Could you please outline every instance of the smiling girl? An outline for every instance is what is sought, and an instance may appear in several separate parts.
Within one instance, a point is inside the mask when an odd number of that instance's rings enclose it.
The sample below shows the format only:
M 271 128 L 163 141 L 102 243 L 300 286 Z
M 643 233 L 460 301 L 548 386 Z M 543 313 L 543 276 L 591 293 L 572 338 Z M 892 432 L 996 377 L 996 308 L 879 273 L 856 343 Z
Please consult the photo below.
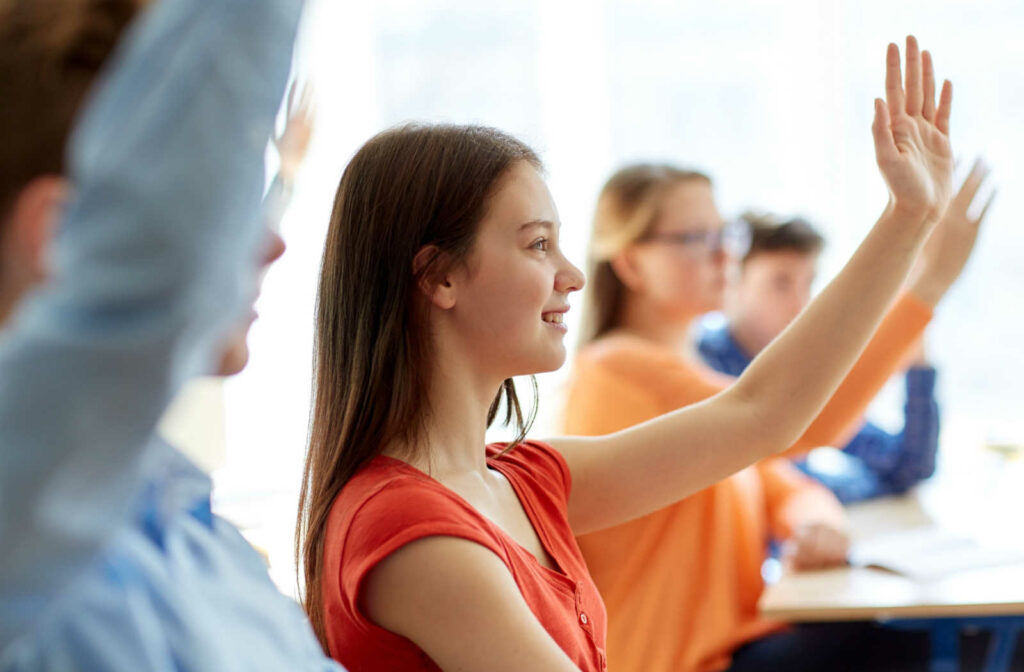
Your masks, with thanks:
M 916 52 L 908 60 L 907 91 L 901 84 L 898 50 L 889 46 L 886 103 L 876 100 L 873 132 L 879 167 L 890 189 L 890 204 L 847 265 L 781 338 L 762 352 L 735 384 L 706 402 L 604 437 L 532 441 L 510 377 L 557 369 L 566 357 L 562 316 L 585 279 L 558 249 L 560 220 L 533 150 L 499 131 L 480 127 L 408 126 L 387 131 L 370 140 L 351 160 L 339 185 L 323 257 L 317 309 L 314 409 L 301 504 L 298 550 L 305 567 L 306 608 L 324 647 L 351 670 L 605 670 L 606 614 L 573 535 L 600 530 L 657 510 L 792 444 L 821 409 L 872 334 L 949 199 L 952 159 L 947 135 L 951 90 L 944 86 L 940 103 L 915 110 L 904 101 L 935 96 L 930 71 L 923 73 Z M 512 444 L 485 445 L 485 430 L 502 406 L 520 433 Z

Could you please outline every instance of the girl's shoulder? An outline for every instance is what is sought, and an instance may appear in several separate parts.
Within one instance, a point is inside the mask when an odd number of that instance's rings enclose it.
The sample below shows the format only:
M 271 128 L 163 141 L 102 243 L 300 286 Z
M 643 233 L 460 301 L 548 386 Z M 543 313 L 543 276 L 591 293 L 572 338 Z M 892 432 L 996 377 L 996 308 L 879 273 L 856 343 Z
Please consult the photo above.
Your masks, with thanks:
M 397 538 L 432 534 L 453 534 L 481 541 L 493 541 L 494 529 L 480 513 L 460 496 L 426 473 L 400 460 L 378 455 L 353 476 L 335 499 L 328 523 L 328 536 L 347 550 L 372 549 L 377 545 Z M 489 466 L 499 471 L 515 485 L 521 497 L 567 502 L 571 479 L 568 466 L 561 454 L 548 444 L 537 441 L 525 441 L 508 450 L 508 444 L 497 443 L 486 446 Z
M 340 591 L 344 594 L 355 594 L 364 577 L 377 563 L 401 547 L 418 539 L 434 536 L 451 536 L 470 540 L 500 552 L 500 543 L 495 537 L 493 528 L 480 513 L 456 494 L 426 474 L 399 460 L 379 455 L 352 477 L 335 500 L 330 512 L 326 528 L 324 555 L 328 571 L 341 579 Z
M 479 516 L 476 511 L 450 490 L 424 472 L 400 460 L 384 456 L 377 456 L 351 478 L 337 497 L 332 508 L 329 526 L 334 531 L 355 529 L 375 531 L 373 537 L 387 537 L 393 532 L 436 521 L 457 521 L 463 524 L 474 524 Z
M 570 470 L 563 456 L 550 444 L 535 440 L 526 440 L 509 449 L 507 443 L 495 443 L 487 446 L 488 460 L 489 466 L 499 470 L 508 478 L 518 481 L 520 497 L 542 493 L 566 505 L 572 482 Z

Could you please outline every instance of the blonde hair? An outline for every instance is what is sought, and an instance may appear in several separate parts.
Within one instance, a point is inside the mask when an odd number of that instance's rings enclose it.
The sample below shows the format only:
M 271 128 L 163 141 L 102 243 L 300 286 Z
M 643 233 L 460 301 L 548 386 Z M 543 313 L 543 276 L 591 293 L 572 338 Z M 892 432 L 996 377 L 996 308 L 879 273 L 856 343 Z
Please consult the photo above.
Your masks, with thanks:
M 584 293 L 584 313 L 580 344 L 587 344 L 618 325 L 625 287 L 611 266 L 611 259 L 627 247 L 647 235 L 659 216 L 664 197 L 672 187 L 684 182 L 697 181 L 712 182 L 707 175 L 698 171 L 681 169 L 667 164 L 632 164 L 619 169 L 606 182 L 598 198 L 593 225 L 587 265 L 587 284 Z

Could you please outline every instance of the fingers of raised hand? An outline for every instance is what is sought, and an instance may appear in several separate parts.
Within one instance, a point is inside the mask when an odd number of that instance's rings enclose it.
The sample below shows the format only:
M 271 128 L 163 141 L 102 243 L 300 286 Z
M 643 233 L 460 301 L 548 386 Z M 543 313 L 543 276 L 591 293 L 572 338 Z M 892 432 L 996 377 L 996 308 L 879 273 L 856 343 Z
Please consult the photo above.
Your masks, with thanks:
M 934 124 L 944 134 L 948 135 L 952 100 L 952 85 L 948 80 L 944 80 L 937 107 L 935 101 L 935 86 L 934 63 L 929 51 L 920 51 L 916 38 L 912 35 L 907 37 L 906 46 L 906 72 L 902 74 L 899 49 L 895 44 L 890 43 L 887 50 L 886 87 L 886 101 L 889 108 L 890 118 L 895 119 L 904 113 L 912 117 L 921 117 Z
M 888 105 L 889 118 L 893 118 L 905 110 L 905 102 L 900 61 L 899 49 L 894 43 L 890 43 L 887 48 L 886 65 L 886 101 Z
M 964 217 L 973 228 L 975 233 L 984 221 L 997 194 L 998 189 L 993 189 L 985 200 L 984 204 L 974 217 L 970 217 L 967 211 L 974 202 L 981 187 L 984 183 L 991 171 L 990 167 L 979 158 L 975 163 L 963 186 L 957 196 L 958 208 L 963 207 Z M 963 194 L 963 199 L 961 202 L 961 194 Z
M 964 181 L 959 191 L 955 197 L 955 206 L 958 211 L 965 213 L 968 209 L 975 198 L 980 188 L 990 172 L 989 166 L 980 157 L 975 160 L 970 172 Z
M 980 225 L 985 218 L 989 210 L 992 203 L 995 199 L 997 194 L 997 190 L 993 190 L 990 194 L 983 207 L 981 211 L 975 221 L 976 225 Z
M 293 108 L 296 115 L 300 115 L 304 117 L 308 117 L 312 116 L 314 91 L 314 87 L 310 81 L 303 82 L 298 104 L 297 106 Z
M 920 52 L 915 36 L 907 36 L 906 43 L 905 103 L 905 110 L 908 115 L 914 117 L 922 115 L 923 101 L 922 65 Z
M 922 116 L 927 120 L 934 123 L 936 110 L 934 68 L 930 52 L 926 50 L 921 53 L 923 85 L 923 97 Z
M 949 136 L 949 123 L 951 111 L 952 99 L 952 83 L 948 80 L 944 80 L 940 95 L 938 108 L 937 108 L 934 121 L 936 128 L 945 135 Z
M 287 108 L 289 115 L 294 108 L 295 95 L 296 96 L 299 84 L 299 80 L 294 80 L 289 87 L 287 97 L 287 103 L 286 107 Z
M 875 114 L 872 129 L 875 144 L 877 161 L 881 164 L 887 163 L 898 158 L 898 150 L 895 143 L 891 127 L 891 123 L 888 106 L 881 99 L 875 98 Z
M 302 81 L 296 80 L 292 85 L 289 92 L 287 110 L 288 120 L 299 119 L 304 121 L 312 117 L 313 101 L 313 89 L 312 84 L 308 81 Z

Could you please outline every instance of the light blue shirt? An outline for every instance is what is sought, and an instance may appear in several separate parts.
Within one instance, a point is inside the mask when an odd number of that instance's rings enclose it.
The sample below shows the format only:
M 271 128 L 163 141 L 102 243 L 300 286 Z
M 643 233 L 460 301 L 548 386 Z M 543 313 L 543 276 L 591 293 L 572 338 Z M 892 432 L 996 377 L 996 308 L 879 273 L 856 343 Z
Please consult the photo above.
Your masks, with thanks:
M 183 457 L 153 435 L 158 419 L 185 379 L 211 370 L 224 334 L 238 319 L 254 288 L 254 261 L 264 234 L 261 207 L 263 156 L 287 76 L 302 0 L 161 0 L 132 26 L 79 122 L 70 147 L 70 176 L 76 192 L 62 219 L 53 257 L 54 279 L 26 300 L 0 335 L 0 670 L 112 670 L 121 671 L 340 670 L 324 657 L 299 607 L 275 590 L 259 557 L 232 526 L 210 513 L 210 481 Z

